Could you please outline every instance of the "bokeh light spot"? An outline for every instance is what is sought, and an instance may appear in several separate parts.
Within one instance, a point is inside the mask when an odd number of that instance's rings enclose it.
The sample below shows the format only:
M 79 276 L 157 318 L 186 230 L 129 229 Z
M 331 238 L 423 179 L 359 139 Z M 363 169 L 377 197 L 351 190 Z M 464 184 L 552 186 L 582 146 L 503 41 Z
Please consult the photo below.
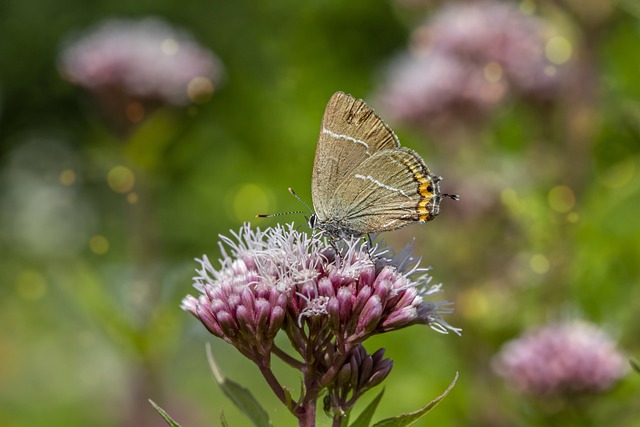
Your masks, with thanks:
M 126 107 L 125 112 L 127 119 L 131 122 L 135 124 L 140 123 L 144 119 L 145 115 L 145 109 L 143 105 L 139 102 L 130 102 Z
M 248 183 L 241 186 L 234 194 L 232 205 L 233 214 L 238 221 L 246 221 L 251 218 L 255 218 L 256 214 L 268 213 L 271 209 L 270 198 L 268 194 L 261 186 L 252 183 Z
M 539 274 L 543 274 L 547 273 L 550 267 L 550 263 L 547 257 L 541 254 L 534 254 L 530 259 L 529 263 L 531 270 L 535 273 Z
M 24 270 L 17 276 L 15 285 L 18 295 L 26 300 L 37 300 L 43 297 L 46 292 L 46 281 L 42 274 L 34 270 Z
M 161 47 L 162 52 L 166 55 L 174 55 L 178 52 L 179 48 L 179 43 L 173 38 L 167 38 L 162 42 Z
M 578 222 L 579 220 L 579 214 L 576 212 L 571 212 L 569 213 L 568 213 L 566 218 L 568 223 L 574 224 Z
M 130 191 L 134 186 L 135 182 L 135 177 L 133 172 L 128 168 L 124 166 L 114 166 L 108 173 L 107 180 L 108 186 L 114 191 L 120 193 L 126 193 Z
M 127 197 L 127 202 L 131 204 L 135 204 L 138 202 L 139 198 L 138 194 L 134 192 L 130 192 L 132 193 L 128 193 L 126 199 Z
M 471 290 L 466 290 L 459 295 L 456 302 L 456 307 L 458 307 L 458 311 L 462 313 L 466 318 L 473 319 L 481 319 L 486 316 L 490 309 L 489 302 L 486 295 L 478 290 L 475 289 Z
M 90 238 L 89 243 L 89 247 L 92 252 L 98 255 L 102 255 L 108 252 L 109 248 L 109 242 L 105 236 L 99 235 L 95 235 Z
M 545 53 L 546 57 L 551 63 L 559 65 L 567 62 L 570 58 L 572 54 L 572 46 L 569 40 L 561 36 L 555 36 L 550 38 L 547 42 L 545 46 Z
M 503 71 L 502 67 L 499 63 L 495 62 L 490 62 L 484 66 L 484 71 L 483 69 L 485 79 L 490 82 L 494 83 L 500 81 L 503 75 Z
M 555 211 L 560 213 L 564 213 L 568 212 L 574 208 L 576 202 L 576 198 L 573 191 L 570 187 L 563 185 L 553 187 L 548 194 L 548 201 L 551 208 Z
M 212 96 L 214 91 L 214 87 L 212 81 L 208 78 L 200 76 L 194 78 L 188 83 L 187 90 L 187 95 L 190 100 L 195 103 L 202 104 L 206 103 L 210 100 Z
M 66 186 L 70 186 L 74 184 L 76 181 L 76 173 L 71 169 L 63 169 L 59 175 L 59 179 L 62 185 Z

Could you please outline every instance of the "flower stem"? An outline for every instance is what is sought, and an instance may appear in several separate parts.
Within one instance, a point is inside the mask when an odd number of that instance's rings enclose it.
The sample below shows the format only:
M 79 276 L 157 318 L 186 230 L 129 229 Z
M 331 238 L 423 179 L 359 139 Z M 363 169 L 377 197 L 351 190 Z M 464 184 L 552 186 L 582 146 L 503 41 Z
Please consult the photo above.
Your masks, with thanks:
M 316 399 L 311 399 L 306 402 L 299 415 L 298 414 L 299 427 L 315 427 L 316 409 Z
M 304 364 L 287 353 L 275 345 L 273 344 L 272 349 L 273 354 L 280 358 L 284 362 L 294 368 L 300 370 L 304 367 Z
M 266 381 L 270 387 L 274 392 L 280 401 L 296 416 L 300 410 L 299 406 L 287 396 L 287 394 L 271 370 L 269 366 L 260 363 L 258 365 L 261 372 Z

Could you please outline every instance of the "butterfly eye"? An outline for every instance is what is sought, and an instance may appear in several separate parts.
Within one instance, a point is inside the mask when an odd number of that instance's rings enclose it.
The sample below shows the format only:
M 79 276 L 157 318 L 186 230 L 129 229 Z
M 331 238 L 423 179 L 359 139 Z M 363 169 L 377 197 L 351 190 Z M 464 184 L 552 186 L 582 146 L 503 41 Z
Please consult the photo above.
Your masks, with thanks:
M 315 213 L 311 215 L 308 220 L 308 225 L 311 229 L 315 229 L 317 226 L 317 216 Z

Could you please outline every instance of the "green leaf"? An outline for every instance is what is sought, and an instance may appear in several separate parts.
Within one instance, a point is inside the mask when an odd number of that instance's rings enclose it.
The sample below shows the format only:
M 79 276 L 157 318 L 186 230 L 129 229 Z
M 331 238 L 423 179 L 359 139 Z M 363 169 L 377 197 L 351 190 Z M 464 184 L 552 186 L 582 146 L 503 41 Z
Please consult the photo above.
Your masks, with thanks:
M 370 424 L 373 417 L 375 411 L 384 393 L 384 388 L 372 401 L 351 425 L 350 427 L 368 427 Z
M 439 396 L 417 411 L 386 419 L 377 423 L 372 427 L 402 427 L 411 425 L 421 418 L 434 407 L 448 394 L 455 384 L 458 378 L 458 373 L 456 373 L 455 377 L 447 389 Z
M 166 411 L 165 411 L 153 401 L 149 400 L 151 404 L 165 420 L 170 427 L 181 427 L 178 423 L 173 420 L 167 413 Z
M 249 390 L 234 382 L 224 377 L 221 372 L 212 355 L 210 346 L 208 344 L 206 348 L 209 365 L 215 380 L 228 398 L 233 402 L 235 406 L 251 420 L 254 426 L 259 427 L 271 427 L 272 425 L 267 413 L 253 396 Z
M 640 363 L 636 360 L 632 358 L 630 359 L 629 360 L 630 364 L 633 369 L 634 370 L 638 373 L 640 373 Z

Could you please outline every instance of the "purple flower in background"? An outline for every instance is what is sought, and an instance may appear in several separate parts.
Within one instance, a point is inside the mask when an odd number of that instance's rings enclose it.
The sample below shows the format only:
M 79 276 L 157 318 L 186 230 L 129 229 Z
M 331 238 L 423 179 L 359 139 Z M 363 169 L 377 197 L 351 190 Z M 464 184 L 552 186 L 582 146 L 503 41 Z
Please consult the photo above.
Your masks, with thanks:
M 610 388 L 628 372 L 627 360 L 616 348 L 616 344 L 606 333 L 595 326 L 581 321 L 554 324 L 528 332 L 524 336 L 506 343 L 494 360 L 494 370 L 501 376 L 516 390 L 526 394 L 540 396 L 551 396 L 601 392 Z
M 107 21 L 68 44 L 60 55 L 60 67 L 63 75 L 72 82 L 92 91 L 110 87 L 117 88 L 133 97 L 154 99 L 173 105 L 184 105 L 203 95 L 197 92 L 204 90 L 208 80 L 211 91 L 221 75 L 221 65 L 212 52 L 202 47 L 183 31 L 174 28 L 159 19 L 148 18 L 140 21 L 116 20 Z
M 59 69 L 64 78 L 88 91 L 96 102 L 105 120 L 118 133 L 125 134 L 147 117 L 149 112 L 163 105 L 181 106 L 191 103 L 203 103 L 209 100 L 222 74 L 222 66 L 214 54 L 197 43 L 184 31 L 174 28 L 160 19 L 147 18 L 139 21 L 123 20 L 110 20 L 66 43 L 59 57 Z
M 512 92 L 543 98 L 552 96 L 560 81 L 560 72 L 545 56 L 545 24 L 539 19 L 526 15 L 511 4 L 487 1 L 445 6 L 434 16 L 413 32 L 410 52 L 393 63 L 390 68 L 387 81 L 379 91 L 380 104 L 397 120 L 420 125 L 436 120 L 462 116 L 473 118 L 490 112 Z
M 545 56 L 545 24 L 538 18 L 524 14 L 512 4 L 497 2 L 479 2 L 465 5 L 453 5 L 445 8 L 425 27 L 417 29 L 414 35 L 415 44 L 412 48 L 441 51 L 465 60 L 470 64 L 476 64 L 484 73 L 488 80 L 499 80 L 500 72 L 517 89 L 523 91 L 538 91 L 551 89 L 557 82 L 550 74 L 550 65 Z M 419 37 L 425 31 L 427 37 Z
M 457 57 L 434 51 L 417 57 L 406 55 L 398 60 L 392 65 L 390 78 L 380 95 L 380 100 L 389 116 L 395 120 L 418 124 L 426 120 L 436 120 L 458 115 L 471 117 L 490 112 L 506 93 L 505 83 L 499 81 L 491 82 L 486 79 L 481 71 L 471 69 Z

